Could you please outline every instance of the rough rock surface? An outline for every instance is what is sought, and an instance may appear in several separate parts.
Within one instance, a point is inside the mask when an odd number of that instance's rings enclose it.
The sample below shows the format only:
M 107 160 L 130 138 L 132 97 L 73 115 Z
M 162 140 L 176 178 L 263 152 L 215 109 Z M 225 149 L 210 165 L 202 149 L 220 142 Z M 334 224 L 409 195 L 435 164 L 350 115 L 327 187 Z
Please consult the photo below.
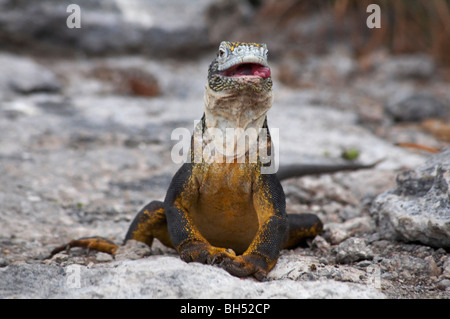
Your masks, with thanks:
M 378 226 L 378 231 L 383 238 L 403 240 L 412 242 L 416 241 L 436 247 L 450 247 L 450 148 L 448 148 L 433 156 L 423 165 L 415 169 L 402 172 L 397 177 L 397 188 L 382 194 L 374 201 L 371 211 L 376 218 Z
M 197 298 L 353 298 L 384 298 L 383 294 L 374 287 L 360 283 L 349 283 L 325 280 L 311 281 L 299 281 L 284 279 L 260 283 L 252 279 L 244 280 L 234 277 L 221 269 L 196 263 L 187 264 L 177 257 L 161 256 L 155 256 L 150 258 L 84 266 L 74 264 L 63 267 L 52 265 L 33 265 L 25 264 L 13 265 L 0 269 L 0 297 L 40 298 Z M 283 268 L 287 261 L 281 259 L 278 268 Z
M 373 258 L 373 253 L 371 249 L 367 247 L 367 244 L 365 240 L 360 238 L 350 238 L 339 244 L 336 248 L 336 261 L 343 264 L 348 263 L 356 262 L 362 260 L 369 260 Z

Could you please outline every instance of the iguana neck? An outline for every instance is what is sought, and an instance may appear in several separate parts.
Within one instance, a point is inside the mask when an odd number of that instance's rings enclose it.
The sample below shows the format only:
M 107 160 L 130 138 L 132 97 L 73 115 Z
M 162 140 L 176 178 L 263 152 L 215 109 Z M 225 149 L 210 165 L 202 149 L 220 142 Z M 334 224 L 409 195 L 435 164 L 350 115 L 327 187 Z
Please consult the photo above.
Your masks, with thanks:
M 263 91 L 257 92 L 251 89 L 234 90 L 215 92 L 207 84 L 204 97 L 206 126 L 209 128 L 217 128 L 225 132 L 226 128 L 241 128 L 245 130 L 249 128 L 253 128 L 258 129 L 262 127 L 267 112 L 272 105 L 273 97 L 272 91 Z
M 272 91 L 261 91 L 257 92 L 249 88 L 240 90 L 232 90 L 216 92 L 210 89 L 207 84 L 204 98 L 205 104 L 205 123 L 207 129 L 219 129 L 222 134 L 210 133 L 215 130 L 208 130 L 203 138 L 204 146 L 208 145 L 209 149 L 214 148 L 216 156 L 225 156 L 226 160 L 244 158 L 248 152 L 257 152 L 257 136 L 263 126 L 267 112 L 271 107 L 273 99 Z M 229 138 L 230 131 L 233 133 L 233 137 Z M 246 138 L 249 141 L 242 140 Z

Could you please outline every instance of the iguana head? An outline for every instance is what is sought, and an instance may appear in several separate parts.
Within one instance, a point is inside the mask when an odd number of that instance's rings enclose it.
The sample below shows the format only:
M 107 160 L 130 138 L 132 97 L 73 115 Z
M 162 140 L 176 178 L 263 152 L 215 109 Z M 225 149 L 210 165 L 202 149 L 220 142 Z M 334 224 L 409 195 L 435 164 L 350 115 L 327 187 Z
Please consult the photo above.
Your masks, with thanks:
M 266 44 L 222 41 L 220 45 L 216 57 L 212 62 L 208 71 L 208 85 L 212 90 L 217 92 L 221 91 L 251 89 L 257 91 L 267 91 L 271 90 L 272 86 L 271 72 L 267 62 L 268 52 Z
M 240 140 L 246 137 L 244 133 L 251 129 L 259 131 L 263 127 L 266 115 L 272 104 L 273 98 L 271 72 L 267 62 L 268 47 L 264 44 L 222 41 L 220 45 L 216 56 L 209 68 L 205 94 L 204 98 L 205 104 L 205 124 L 208 129 L 218 129 L 224 133 L 231 128 L 239 128 L 234 139 L 234 145 L 225 145 L 224 140 L 216 136 L 207 134 L 203 136 L 203 143 L 209 145 L 222 153 L 221 149 L 226 149 L 224 155 L 228 157 L 237 157 L 243 155 L 237 151 L 237 146 Z M 252 148 L 256 147 L 252 141 L 250 146 L 246 147 L 245 152 Z

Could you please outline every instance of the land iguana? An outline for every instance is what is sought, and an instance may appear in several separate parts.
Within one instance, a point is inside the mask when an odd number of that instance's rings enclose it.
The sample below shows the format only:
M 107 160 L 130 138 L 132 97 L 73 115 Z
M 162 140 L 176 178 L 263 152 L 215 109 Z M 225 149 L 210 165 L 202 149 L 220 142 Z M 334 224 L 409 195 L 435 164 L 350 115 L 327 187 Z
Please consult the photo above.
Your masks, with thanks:
M 183 164 L 174 176 L 167 191 L 164 201 L 152 201 L 140 211 L 130 225 L 124 241 L 132 239 L 151 245 L 155 237 L 165 245 L 175 249 L 183 261 L 217 264 L 233 275 L 241 277 L 253 276 L 259 280 L 263 280 L 276 263 L 281 249 L 296 247 L 307 238 L 313 238 L 323 230 L 323 224 L 319 218 L 312 214 L 287 214 L 285 208 L 285 195 L 279 180 L 289 177 L 374 167 L 354 163 L 332 166 L 306 165 L 295 165 L 279 170 L 278 175 L 274 172 L 263 173 L 273 162 L 272 140 L 268 128 L 266 114 L 272 105 L 273 97 L 271 72 L 267 60 L 268 51 L 265 44 L 223 41 L 220 45 L 216 58 L 210 63 L 204 99 L 205 107 L 203 117 L 195 129 L 199 134 L 193 134 L 189 161 Z M 230 128 L 247 130 L 254 129 L 263 136 L 259 135 L 255 142 L 249 142 L 241 152 L 237 152 L 237 141 L 242 138 L 242 134 L 226 145 L 210 133 L 211 128 L 224 132 Z M 53 250 L 51 255 L 70 247 L 86 247 L 114 255 L 119 246 L 99 236 L 74 240 Z M 256 152 L 257 156 L 255 161 L 250 161 L 249 152 Z M 209 147 L 206 158 L 204 149 Z

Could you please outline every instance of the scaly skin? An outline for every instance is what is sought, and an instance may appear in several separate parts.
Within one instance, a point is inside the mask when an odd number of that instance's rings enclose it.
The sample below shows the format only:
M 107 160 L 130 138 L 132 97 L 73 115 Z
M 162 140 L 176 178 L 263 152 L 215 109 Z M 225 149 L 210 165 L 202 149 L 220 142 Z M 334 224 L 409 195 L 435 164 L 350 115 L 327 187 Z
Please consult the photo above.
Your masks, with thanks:
M 313 214 L 287 215 L 285 211 L 285 197 L 282 187 L 276 174 L 263 174 L 261 168 L 271 164 L 260 160 L 259 151 L 256 162 L 241 162 L 238 153 L 224 154 L 219 152 L 220 142 L 209 133 L 208 129 L 243 128 L 267 129 L 267 142 L 262 149 L 272 156 L 272 143 L 268 129 L 266 114 L 272 104 L 272 81 L 267 61 L 267 49 L 265 44 L 234 42 L 222 42 L 215 58 L 209 68 L 205 94 L 205 113 L 197 128 L 201 134 L 192 140 L 192 145 L 210 146 L 217 151 L 209 158 L 183 164 L 173 178 L 163 202 L 154 201 L 145 206 L 137 215 L 127 233 L 125 240 L 134 239 L 151 246 L 155 237 L 167 246 L 175 248 L 184 261 L 217 264 L 233 275 L 241 277 L 253 276 L 261 281 L 276 264 L 281 249 L 294 247 L 306 238 L 314 237 L 322 231 L 322 222 Z M 100 238 L 91 238 L 80 241 L 73 241 L 54 250 L 53 254 L 67 247 L 83 246 L 115 254 L 118 246 Z M 299 168 L 302 175 L 321 172 L 315 167 Z M 191 148 L 191 157 L 193 161 L 195 148 Z M 249 156 L 250 145 L 243 156 Z M 218 161 L 224 156 L 228 156 L 226 161 Z M 355 165 L 355 169 L 366 167 Z M 334 171 L 327 166 L 327 172 Z

